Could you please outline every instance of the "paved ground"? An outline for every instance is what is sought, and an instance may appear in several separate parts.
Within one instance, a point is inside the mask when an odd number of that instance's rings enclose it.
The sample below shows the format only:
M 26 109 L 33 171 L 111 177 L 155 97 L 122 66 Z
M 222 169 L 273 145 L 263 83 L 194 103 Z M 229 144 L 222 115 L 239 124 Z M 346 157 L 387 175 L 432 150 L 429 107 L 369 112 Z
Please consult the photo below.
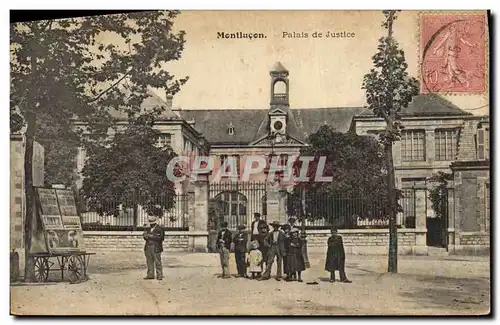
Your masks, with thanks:
M 311 268 L 304 273 L 304 283 L 276 281 L 260 281 L 237 278 L 219 279 L 218 256 L 214 254 L 164 253 L 166 279 L 162 281 L 144 281 L 145 263 L 141 252 L 127 253 L 100 253 L 92 259 L 90 268 L 91 278 L 86 283 L 74 284 L 56 282 L 44 284 L 12 284 L 11 289 L 11 312 L 20 315 L 241 315 L 436 315 L 487 314 L 489 310 L 490 280 L 488 259 L 477 257 L 421 257 L 399 256 L 399 274 L 386 274 L 386 256 L 347 256 L 346 272 L 353 284 L 328 283 L 328 274 L 323 271 L 324 254 L 311 253 Z M 230 270 L 235 273 L 234 258 Z M 305 284 L 314 281 L 319 284 Z

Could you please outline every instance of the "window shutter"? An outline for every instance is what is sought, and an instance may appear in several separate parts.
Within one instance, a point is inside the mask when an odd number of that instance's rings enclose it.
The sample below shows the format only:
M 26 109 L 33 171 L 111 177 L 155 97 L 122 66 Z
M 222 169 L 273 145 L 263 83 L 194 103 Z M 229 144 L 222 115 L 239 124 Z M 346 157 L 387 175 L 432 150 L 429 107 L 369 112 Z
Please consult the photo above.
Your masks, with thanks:
M 485 145 L 484 129 L 478 129 L 477 134 L 477 147 L 478 159 L 480 160 L 484 160 L 485 158 Z

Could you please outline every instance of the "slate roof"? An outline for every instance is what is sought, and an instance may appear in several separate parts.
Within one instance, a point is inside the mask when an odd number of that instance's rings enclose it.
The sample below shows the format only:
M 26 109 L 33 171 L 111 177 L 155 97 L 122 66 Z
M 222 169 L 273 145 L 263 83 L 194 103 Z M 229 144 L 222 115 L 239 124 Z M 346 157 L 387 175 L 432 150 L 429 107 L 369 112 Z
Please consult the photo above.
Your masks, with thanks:
M 186 120 L 195 120 L 194 128 L 200 132 L 206 139 L 210 143 L 222 143 L 249 144 L 257 133 L 262 122 L 266 117 L 268 113 L 268 109 L 218 109 L 216 110 L 184 110 L 180 111 L 181 117 Z M 229 136 L 228 128 L 231 123 L 234 127 L 234 134 Z
M 231 143 L 238 144 L 248 144 L 261 138 L 267 134 L 268 122 L 269 117 L 267 109 L 229 109 L 225 110 L 185 110 L 179 111 L 183 119 L 195 121 L 195 127 L 210 143 L 217 144 Z M 302 109 L 289 109 L 290 114 L 287 126 L 287 130 L 290 136 L 300 141 L 305 141 L 309 135 L 317 131 L 320 126 L 327 123 L 340 132 L 347 132 L 350 126 L 353 117 L 364 109 L 360 108 L 352 107 L 354 108 L 324 108 Z M 231 123 L 235 127 L 234 135 L 229 135 L 228 128 Z
M 141 111 L 147 111 L 153 108 L 158 107 L 163 107 L 164 109 L 162 113 L 159 118 L 163 120 L 180 120 L 180 117 L 175 114 L 165 101 L 154 93 L 150 93 L 148 97 L 142 102 L 141 107 Z M 113 109 L 109 111 L 113 118 L 120 120 L 127 120 L 127 115 L 122 111 L 118 111 Z
M 407 108 L 402 109 L 400 116 L 447 116 L 472 115 L 472 114 L 461 109 L 454 104 L 442 97 L 436 94 L 420 94 L 422 95 L 415 96 L 412 101 Z M 373 114 L 370 110 L 366 110 L 359 115 L 361 116 L 372 116 Z
M 271 70 L 273 72 L 288 72 L 288 71 L 281 63 L 281 62 L 277 61 L 279 62 L 276 62 L 273 66 Z
M 140 105 L 144 109 L 159 105 L 164 107 L 163 120 L 178 120 L 183 119 L 187 121 L 195 120 L 194 128 L 202 134 L 210 144 L 249 144 L 264 137 L 268 134 L 269 116 L 269 109 L 232 109 L 200 110 L 196 109 L 179 111 L 180 117 L 172 111 L 160 97 L 153 94 Z M 291 137 L 304 142 L 310 134 L 315 133 L 321 125 L 328 124 L 338 131 L 344 133 L 348 131 L 355 116 L 368 117 L 373 116 L 371 111 L 362 107 L 291 109 L 286 107 L 281 109 L 289 112 L 287 131 Z M 462 110 L 439 95 L 433 94 L 417 95 L 410 105 L 401 112 L 401 116 L 454 116 L 473 115 L 470 113 Z M 114 111 L 114 118 L 126 118 L 123 113 Z M 230 135 L 227 129 L 231 123 L 234 127 L 234 134 Z

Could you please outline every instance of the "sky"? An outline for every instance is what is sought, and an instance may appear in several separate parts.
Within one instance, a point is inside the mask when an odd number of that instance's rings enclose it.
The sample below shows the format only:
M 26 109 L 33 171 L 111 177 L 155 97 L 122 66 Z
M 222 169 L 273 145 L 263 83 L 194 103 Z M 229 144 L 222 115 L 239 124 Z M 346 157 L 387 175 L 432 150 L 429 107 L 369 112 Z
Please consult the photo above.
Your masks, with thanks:
M 290 72 L 290 108 L 347 107 L 365 106 L 365 93 L 361 88 L 363 77 L 372 67 L 371 56 L 375 53 L 379 38 L 387 32 L 381 25 L 384 16 L 381 11 L 183 11 L 174 21 L 174 29 L 186 31 L 186 44 L 181 60 L 169 63 L 166 67 L 178 77 L 189 76 L 189 80 L 174 98 L 173 105 L 184 109 L 269 109 L 270 85 L 269 71 L 276 61 L 280 61 Z M 402 11 L 394 24 L 394 35 L 405 53 L 409 73 L 419 79 L 420 32 L 418 11 Z M 453 94 L 444 96 L 462 109 L 478 115 L 487 115 L 489 111 L 487 91 L 481 94 Z M 217 39 L 217 32 L 234 33 L 263 33 L 267 38 L 259 39 Z M 325 37 L 327 32 L 334 33 L 341 32 L 354 33 L 354 37 L 335 38 Z M 307 33 L 309 37 L 283 37 L 285 33 L 297 36 Z M 313 38 L 313 32 L 322 32 L 323 38 Z M 165 97 L 164 93 L 160 90 L 157 95 Z

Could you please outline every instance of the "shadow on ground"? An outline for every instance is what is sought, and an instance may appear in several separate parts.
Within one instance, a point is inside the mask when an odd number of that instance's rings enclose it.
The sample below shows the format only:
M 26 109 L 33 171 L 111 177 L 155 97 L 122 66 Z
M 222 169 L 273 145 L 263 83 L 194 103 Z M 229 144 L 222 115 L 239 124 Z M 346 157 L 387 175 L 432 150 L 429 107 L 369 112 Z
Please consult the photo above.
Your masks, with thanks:
M 417 301 L 420 306 L 430 308 L 450 307 L 454 309 L 477 309 L 478 306 L 483 306 L 486 313 L 490 307 L 490 281 L 486 279 L 460 278 L 453 278 L 438 276 L 416 276 L 417 283 L 422 283 L 422 286 L 413 286 L 407 291 L 399 293 L 400 297 L 410 298 Z

